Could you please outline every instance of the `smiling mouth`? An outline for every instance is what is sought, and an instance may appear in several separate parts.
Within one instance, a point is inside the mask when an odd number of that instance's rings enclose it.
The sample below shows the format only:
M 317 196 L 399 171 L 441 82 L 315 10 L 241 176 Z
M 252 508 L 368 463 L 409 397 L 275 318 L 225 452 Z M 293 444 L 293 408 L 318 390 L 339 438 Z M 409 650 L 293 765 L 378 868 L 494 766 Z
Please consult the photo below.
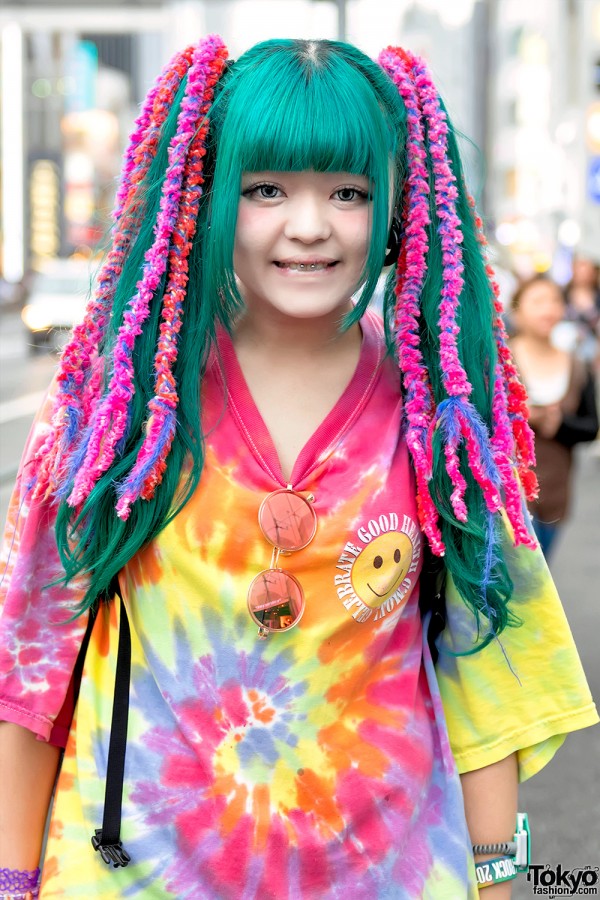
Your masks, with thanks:
M 396 585 L 400 580 L 400 574 L 388 589 L 382 593 L 379 593 L 373 589 L 369 583 L 367 583 L 367 587 L 378 597 L 384 597 L 393 590 Z
M 329 262 L 304 262 L 281 262 L 275 261 L 274 265 L 283 270 L 296 271 L 308 273 L 330 269 L 337 265 L 337 261 Z

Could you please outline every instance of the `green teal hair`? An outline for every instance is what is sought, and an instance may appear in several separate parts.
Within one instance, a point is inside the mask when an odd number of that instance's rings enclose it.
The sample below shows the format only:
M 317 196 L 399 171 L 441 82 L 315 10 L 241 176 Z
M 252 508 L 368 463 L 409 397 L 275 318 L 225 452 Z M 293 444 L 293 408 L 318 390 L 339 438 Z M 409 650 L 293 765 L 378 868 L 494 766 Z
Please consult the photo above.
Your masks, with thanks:
M 128 431 L 115 461 L 99 480 L 77 515 L 63 499 L 58 508 L 57 539 L 67 581 L 82 571 L 90 576 L 82 610 L 108 589 L 117 572 L 175 516 L 197 488 L 204 464 L 200 378 L 214 340 L 217 321 L 230 331 L 244 304 L 234 277 L 233 252 L 242 174 L 246 171 L 346 171 L 367 177 L 372 185 L 371 239 L 356 305 L 340 327 L 359 321 L 368 305 L 381 272 L 387 243 L 391 193 L 393 206 L 399 206 L 408 169 L 406 113 L 396 86 L 378 65 L 354 47 L 340 42 L 283 40 L 262 42 L 240 57 L 223 76 L 212 104 L 205 170 L 205 190 L 198 213 L 198 225 L 190 257 L 189 279 L 175 373 L 179 396 L 176 433 L 163 479 L 150 500 L 136 500 L 126 522 L 115 516 L 116 485 L 133 466 L 143 440 L 147 403 L 154 393 L 153 364 L 159 329 L 165 281 L 157 290 L 133 354 L 135 393 L 131 406 Z M 447 567 L 465 601 L 478 617 L 491 609 L 495 634 L 513 622 L 507 606 L 512 587 L 497 533 L 489 541 L 490 518 L 461 449 L 461 470 L 467 482 L 466 500 L 470 513 L 467 523 L 456 520 L 450 499 L 452 486 L 444 464 L 444 448 L 436 434 L 431 492 L 440 513 Z M 491 431 L 493 384 L 497 352 L 493 332 L 493 298 L 464 185 L 454 131 L 449 123 L 449 152 L 459 190 L 457 209 L 463 228 L 464 287 L 458 317 L 460 358 L 473 387 L 472 402 Z M 185 89 L 185 78 L 162 129 L 158 149 L 138 192 L 144 213 L 128 252 L 115 292 L 110 326 L 100 349 L 108 357 L 152 241 L 168 159 L 166 153 L 177 127 L 177 117 Z M 442 265 L 440 239 L 436 224 L 434 191 L 431 179 L 431 219 L 426 277 L 421 298 L 420 340 L 436 403 L 447 398 L 441 379 L 438 328 Z M 385 315 L 390 352 L 395 352 L 391 331 L 393 295 L 391 279 L 386 292 Z M 486 604 L 482 605 L 480 582 L 483 567 L 491 568 Z
M 152 499 L 134 502 L 127 522 L 115 516 L 115 485 L 133 466 L 143 439 L 147 404 L 153 393 L 153 360 L 158 337 L 164 281 L 156 292 L 142 333 L 136 340 L 133 355 L 135 394 L 131 403 L 129 427 L 118 458 L 100 478 L 77 515 L 62 499 L 57 514 L 57 541 L 67 580 L 84 571 L 90 578 L 82 609 L 89 607 L 136 552 L 155 537 L 186 503 L 199 483 L 204 461 L 198 369 L 204 367 L 219 322 L 230 330 L 244 302 L 236 288 L 233 270 L 233 248 L 242 172 L 252 170 L 286 170 L 346 171 L 368 177 L 373 185 L 371 242 L 361 282 L 363 287 L 356 307 L 344 323 L 344 328 L 362 317 L 381 273 L 388 235 L 390 171 L 394 172 L 393 194 L 397 197 L 402 183 L 405 136 L 404 108 L 396 90 L 381 68 L 357 49 L 342 42 L 275 40 L 258 44 L 232 64 L 220 83 L 210 114 L 210 128 L 205 165 L 206 181 L 190 262 L 189 280 L 175 373 L 179 391 L 178 424 L 164 476 Z M 163 127 L 157 151 L 135 201 L 144 205 L 139 228 L 127 255 L 115 291 L 110 325 L 100 350 L 106 357 L 114 344 L 128 301 L 133 295 L 151 242 L 168 161 L 167 150 L 174 134 L 185 87 L 185 78 Z

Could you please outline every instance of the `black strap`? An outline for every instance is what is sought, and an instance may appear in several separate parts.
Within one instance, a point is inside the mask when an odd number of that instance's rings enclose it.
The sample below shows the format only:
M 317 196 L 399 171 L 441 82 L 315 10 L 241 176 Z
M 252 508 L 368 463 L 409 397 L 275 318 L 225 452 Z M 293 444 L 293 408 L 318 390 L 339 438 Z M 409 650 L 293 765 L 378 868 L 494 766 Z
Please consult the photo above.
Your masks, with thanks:
M 103 820 L 101 829 L 96 829 L 91 841 L 95 850 L 99 852 L 104 862 L 115 867 L 125 867 L 132 859 L 122 846 L 120 838 L 123 784 L 127 738 L 131 660 L 131 643 L 129 621 L 124 603 L 117 583 L 114 589 L 120 600 L 120 620 L 118 654 L 116 670 L 112 717 L 107 766 Z
M 97 614 L 98 605 L 96 603 L 88 609 L 88 621 L 84 635 L 73 671 L 74 694 L 73 705 L 76 706 L 79 695 L 84 664 L 91 635 Z
M 106 602 L 110 602 L 117 594 L 120 598 L 120 592 L 118 576 L 114 576 L 107 590 L 98 596 L 95 601 L 90 607 L 88 611 L 88 619 L 86 628 L 78 654 L 73 671 L 74 695 L 74 699 L 73 706 L 77 704 L 80 690 L 83 671 L 87 650 L 101 603 Z
M 445 596 L 445 580 L 446 572 L 443 560 L 432 553 L 426 541 L 425 543 L 423 564 L 420 577 L 419 596 L 419 604 L 421 616 L 425 616 L 427 612 L 431 611 L 431 618 L 429 622 L 427 637 L 429 647 L 433 662 L 437 663 L 438 653 L 436 643 L 437 639 L 445 627 L 446 621 Z

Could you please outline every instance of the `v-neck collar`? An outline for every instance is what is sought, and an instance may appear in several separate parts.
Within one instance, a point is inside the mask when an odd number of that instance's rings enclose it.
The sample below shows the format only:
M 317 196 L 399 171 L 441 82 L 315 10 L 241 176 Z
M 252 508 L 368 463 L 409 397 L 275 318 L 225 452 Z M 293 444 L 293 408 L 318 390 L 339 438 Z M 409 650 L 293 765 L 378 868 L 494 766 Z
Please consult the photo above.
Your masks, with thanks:
M 217 352 L 220 362 L 214 368 L 226 391 L 227 403 L 249 448 L 259 463 L 278 485 L 301 489 L 304 481 L 310 474 L 332 451 L 362 411 L 374 388 L 381 369 L 381 363 L 385 355 L 385 345 L 382 322 L 375 313 L 367 311 L 360 322 L 362 337 L 359 359 L 353 375 L 336 403 L 305 444 L 295 461 L 289 481 L 285 479 L 274 443 L 264 420 L 253 398 L 239 363 L 231 337 L 222 327 L 217 328 Z

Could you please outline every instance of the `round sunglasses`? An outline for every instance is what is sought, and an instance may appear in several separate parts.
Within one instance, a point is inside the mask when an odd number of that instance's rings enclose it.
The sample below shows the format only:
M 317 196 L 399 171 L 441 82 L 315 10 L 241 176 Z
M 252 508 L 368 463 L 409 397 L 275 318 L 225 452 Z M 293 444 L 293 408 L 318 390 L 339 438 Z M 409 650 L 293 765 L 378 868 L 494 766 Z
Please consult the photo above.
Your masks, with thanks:
M 296 577 L 278 565 L 280 554 L 288 554 L 305 548 L 314 538 L 317 527 L 317 516 L 311 503 L 315 500 L 312 494 L 304 496 L 289 488 L 275 490 L 263 500 L 258 513 L 258 524 L 264 536 L 273 548 L 270 567 L 260 572 L 253 580 L 248 590 L 247 603 L 251 617 L 258 626 L 258 636 L 263 639 L 270 633 L 288 630 L 298 624 L 305 610 L 305 597 L 301 585 Z

